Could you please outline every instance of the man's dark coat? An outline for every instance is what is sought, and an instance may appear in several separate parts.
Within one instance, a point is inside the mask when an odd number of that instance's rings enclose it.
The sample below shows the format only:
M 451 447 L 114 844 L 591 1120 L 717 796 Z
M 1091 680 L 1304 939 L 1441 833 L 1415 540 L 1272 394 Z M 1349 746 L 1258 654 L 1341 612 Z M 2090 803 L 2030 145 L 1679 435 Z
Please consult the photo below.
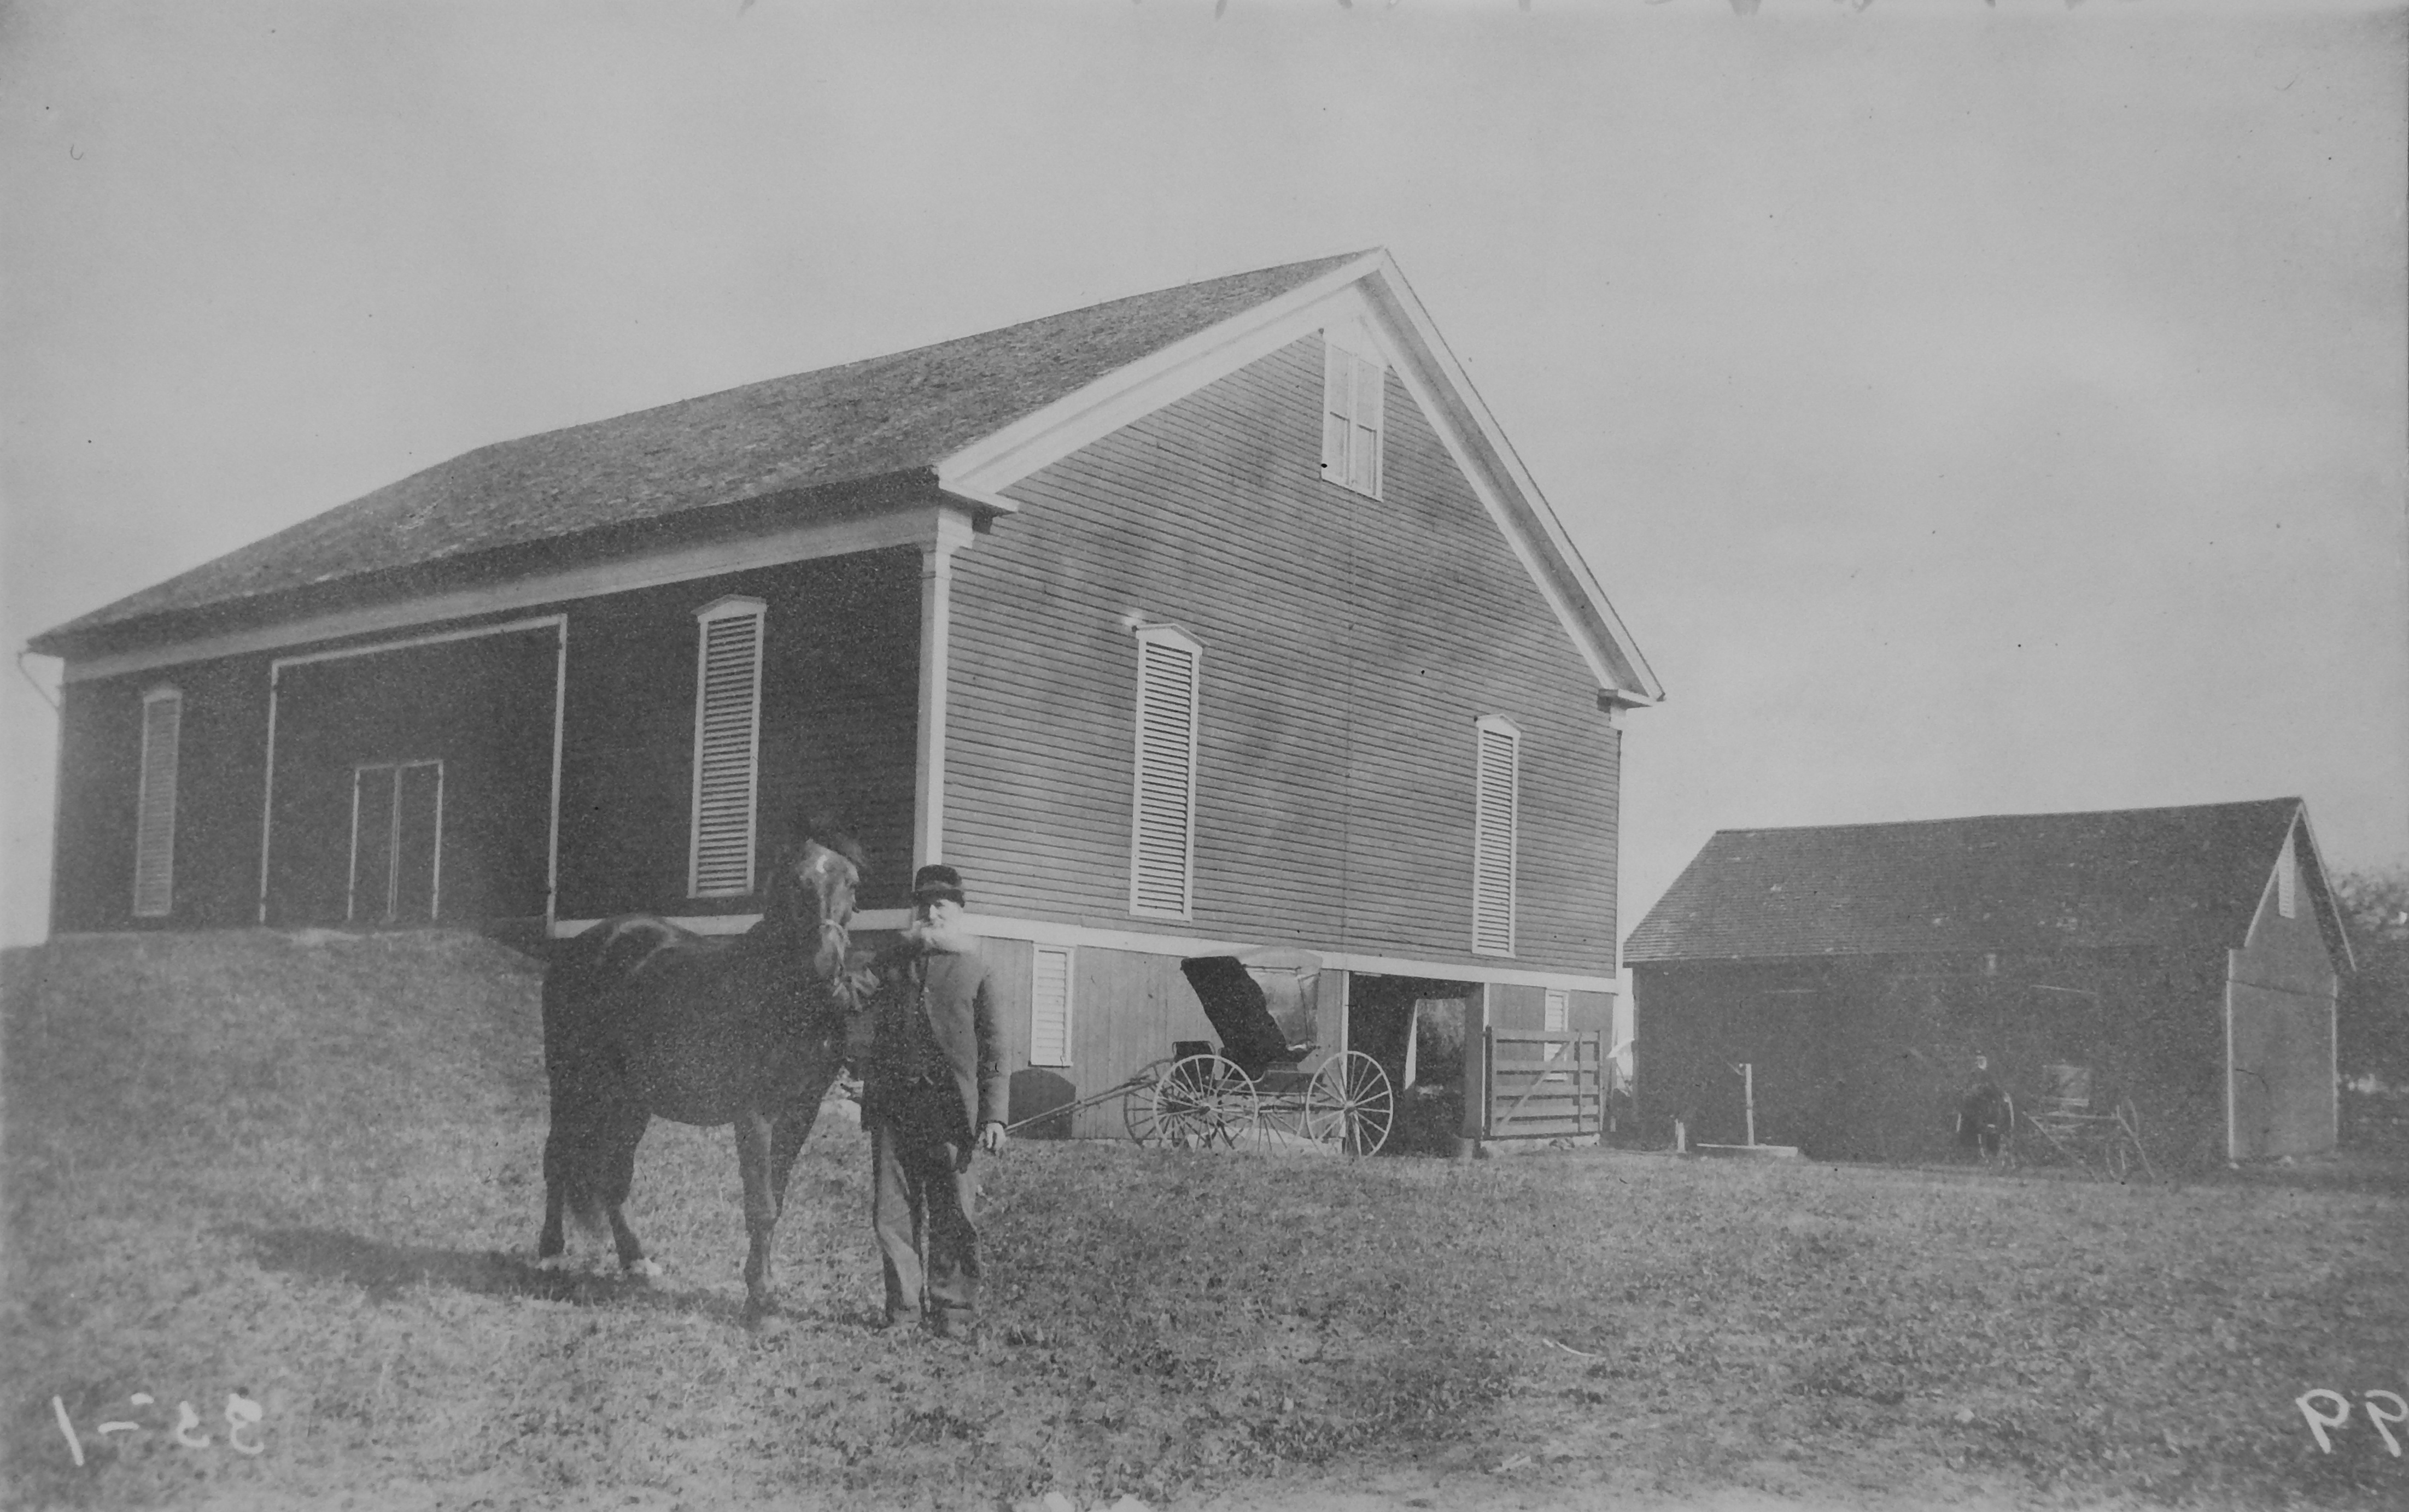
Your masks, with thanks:
M 982 1124 L 1006 1121 L 1008 1086 L 987 969 L 974 941 L 937 941 L 906 936 L 885 961 L 876 1008 L 876 1045 L 864 1087 L 865 1116 L 879 1116 L 901 1076 L 909 1074 L 908 1052 L 923 1043 L 911 1020 L 920 1019 L 951 1073 L 961 1119 L 957 1143 L 968 1146 Z

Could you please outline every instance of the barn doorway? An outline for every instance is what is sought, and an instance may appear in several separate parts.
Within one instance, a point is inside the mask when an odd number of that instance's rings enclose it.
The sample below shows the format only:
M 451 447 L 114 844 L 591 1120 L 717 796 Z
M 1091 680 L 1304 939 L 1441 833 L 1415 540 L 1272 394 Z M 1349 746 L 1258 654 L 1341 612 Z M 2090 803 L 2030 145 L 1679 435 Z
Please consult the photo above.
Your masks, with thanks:
M 440 900 L 443 764 L 440 758 L 363 764 L 353 769 L 352 860 L 346 918 L 354 925 L 400 926 L 435 923 L 440 914 Z
M 384 928 L 544 919 L 549 911 L 562 645 L 557 619 L 548 618 L 278 659 L 271 684 L 268 795 L 259 917 L 268 927 Z
M 1482 988 L 1478 983 L 1352 972 L 1348 983 L 1348 1045 L 1378 1060 L 1396 1091 L 1398 1118 L 1383 1153 L 1451 1155 L 1464 1118 L 1466 1035 L 1477 1021 Z

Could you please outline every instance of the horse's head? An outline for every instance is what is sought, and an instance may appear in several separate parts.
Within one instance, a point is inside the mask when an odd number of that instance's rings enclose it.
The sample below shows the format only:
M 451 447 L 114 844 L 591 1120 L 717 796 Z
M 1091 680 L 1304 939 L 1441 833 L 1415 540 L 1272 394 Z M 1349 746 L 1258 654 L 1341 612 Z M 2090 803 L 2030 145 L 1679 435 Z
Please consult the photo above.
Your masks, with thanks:
M 854 912 L 861 865 L 860 851 L 848 838 L 812 838 L 786 855 L 772 868 L 763 917 L 775 936 L 794 948 L 812 951 L 814 973 L 824 982 L 834 982 L 844 970 L 850 943 L 848 926 Z

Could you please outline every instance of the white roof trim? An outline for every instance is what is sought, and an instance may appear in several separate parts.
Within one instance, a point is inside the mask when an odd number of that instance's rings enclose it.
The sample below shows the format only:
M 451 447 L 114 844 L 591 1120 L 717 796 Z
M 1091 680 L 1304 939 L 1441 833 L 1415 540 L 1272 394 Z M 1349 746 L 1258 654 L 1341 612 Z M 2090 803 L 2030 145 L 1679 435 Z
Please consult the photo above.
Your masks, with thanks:
M 1386 252 L 1376 251 L 1121 368 L 944 458 L 937 467 L 940 487 L 968 497 L 998 498 L 1003 489 L 1110 433 L 1334 322 L 1358 322 L 1374 336 L 1604 688 L 1625 703 L 1655 703 L 1664 692 L 1599 584 Z
M 236 631 L 193 637 L 126 651 L 66 659 L 62 681 L 79 682 L 210 659 L 399 629 L 447 620 L 515 611 L 793 562 L 899 546 L 926 546 L 937 539 L 951 510 L 945 502 L 921 499 L 879 512 L 815 521 L 724 540 L 709 541 L 561 569 L 530 573 L 498 583 L 368 604 Z

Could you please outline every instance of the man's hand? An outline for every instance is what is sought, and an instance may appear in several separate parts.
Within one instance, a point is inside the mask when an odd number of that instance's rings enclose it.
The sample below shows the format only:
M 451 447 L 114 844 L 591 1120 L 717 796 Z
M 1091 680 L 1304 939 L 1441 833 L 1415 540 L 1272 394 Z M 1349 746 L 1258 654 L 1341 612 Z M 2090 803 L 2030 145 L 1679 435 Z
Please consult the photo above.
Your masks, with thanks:
M 1001 1121 L 989 1121 L 982 1126 L 977 1140 L 978 1146 L 983 1152 L 992 1155 L 1000 1154 L 1005 1144 L 1005 1127 Z

